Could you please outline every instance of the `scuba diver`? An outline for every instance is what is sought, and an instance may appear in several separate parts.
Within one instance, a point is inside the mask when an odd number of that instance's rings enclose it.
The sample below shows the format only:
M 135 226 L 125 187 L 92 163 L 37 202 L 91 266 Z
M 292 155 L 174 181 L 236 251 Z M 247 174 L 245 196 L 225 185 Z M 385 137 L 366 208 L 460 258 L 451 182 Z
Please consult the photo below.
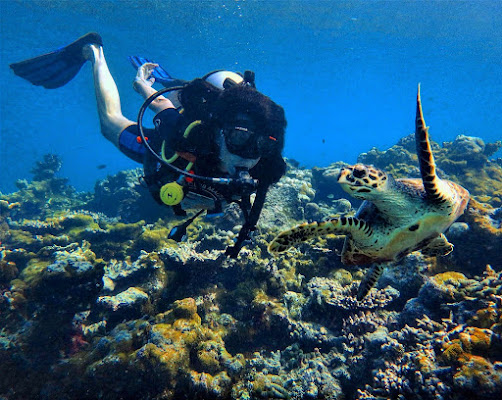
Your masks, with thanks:
M 171 207 L 176 215 L 185 215 L 189 209 L 198 213 L 171 231 L 170 238 L 181 240 L 189 223 L 205 209 L 208 216 L 222 213 L 224 205 L 235 202 L 241 207 L 245 221 L 233 246 L 227 247 L 226 254 L 235 259 L 244 243 L 256 227 L 268 189 L 284 175 L 286 168 L 282 155 L 286 122 L 283 108 L 255 89 L 254 72 L 246 71 L 243 75 L 228 71 L 214 71 L 201 78 L 185 81 L 174 79 L 159 65 L 139 57 L 130 57 L 130 61 L 138 69 L 132 88 L 146 99 L 135 122 L 122 115 L 119 92 L 105 60 L 102 40 L 99 34 L 92 32 L 81 37 L 74 42 L 53 52 L 10 65 L 15 74 L 36 85 L 51 89 L 63 86 L 71 80 L 86 62 L 91 62 L 101 133 L 128 157 L 143 164 L 144 173 L 143 180 L 156 202 Z M 153 120 L 154 128 L 144 128 L 141 121 L 147 107 L 156 113 Z M 158 91 L 151 87 L 156 80 L 167 88 Z M 256 194 L 253 203 L 249 196 Z

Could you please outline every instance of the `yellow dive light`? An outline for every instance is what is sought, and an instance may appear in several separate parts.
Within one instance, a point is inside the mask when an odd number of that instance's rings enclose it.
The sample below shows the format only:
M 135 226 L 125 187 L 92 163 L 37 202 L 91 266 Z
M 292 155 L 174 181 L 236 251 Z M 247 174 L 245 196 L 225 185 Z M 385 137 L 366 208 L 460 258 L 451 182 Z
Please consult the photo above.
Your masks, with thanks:
M 172 206 L 176 205 L 180 203 L 184 197 L 183 187 L 175 181 L 173 181 L 162 186 L 160 190 L 160 197 L 163 203 L 167 205 Z

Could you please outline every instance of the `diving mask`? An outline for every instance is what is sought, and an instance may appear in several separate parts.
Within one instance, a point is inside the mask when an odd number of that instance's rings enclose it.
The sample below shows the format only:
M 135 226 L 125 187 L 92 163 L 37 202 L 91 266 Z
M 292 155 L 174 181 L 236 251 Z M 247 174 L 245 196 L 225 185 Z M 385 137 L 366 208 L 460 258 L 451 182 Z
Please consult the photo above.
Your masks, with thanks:
M 258 132 L 256 125 L 250 117 L 240 114 L 235 120 L 227 122 L 223 127 L 222 131 L 225 141 L 226 146 L 229 152 L 243 158 L 250 159 L 256 159 L 262 156 L 269 151 L 272 145 L 276 140 L 272 137 L 266 137 Z

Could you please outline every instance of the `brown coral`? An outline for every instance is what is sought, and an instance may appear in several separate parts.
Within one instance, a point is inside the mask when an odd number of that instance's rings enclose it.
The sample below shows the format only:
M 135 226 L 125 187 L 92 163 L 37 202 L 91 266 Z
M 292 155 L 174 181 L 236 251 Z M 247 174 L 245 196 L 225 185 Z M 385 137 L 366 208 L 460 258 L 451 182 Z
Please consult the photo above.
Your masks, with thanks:
M 455 374 L 453 378 L 455 385 L 461 388 L 470 390 L 477 391 L 478 395 L 489 393 L 499 390 L 501 382 L 501 376 L 496 372 L 492 363 L 488 360 L 480 356 L 471 355 L 466 353 L 460 357 L 461 367 Z
M 446 268 L 462 269 L 473 274 L 479 274 L 485 269 L 486 265 L 498 266 L 502 265 L 502 252 L 500 251 L 502 244 L 502 227 L 494 218 L 495 209 L 488 204 L 480 203 L 471 199 L 470 203 L 463 217 L 470 229 L 452 239 L 455 248 L 451 255 L 437 260 L 437 263 Z
M 451 364 L 457 361 L 459 358 L 464 352 L 464 350 L 459 340 L 457 339 L 442 345 L 444 346 L 443 350 L 442 357 L 448 364 Z
M 487 329 L 482 329 L 474 327 L 467 327 L 464 331 L 459 334 L 459 338 L 463 348 L 466 352 L 471 353 L 486 353 L 489 349 L 491 344 L 492 336 L 492 332 Z

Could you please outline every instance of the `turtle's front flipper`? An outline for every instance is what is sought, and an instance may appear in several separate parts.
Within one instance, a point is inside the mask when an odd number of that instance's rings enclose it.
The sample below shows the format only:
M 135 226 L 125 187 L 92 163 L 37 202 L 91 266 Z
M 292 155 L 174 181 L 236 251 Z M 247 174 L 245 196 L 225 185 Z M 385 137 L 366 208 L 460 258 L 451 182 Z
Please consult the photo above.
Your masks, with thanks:
M 416 123 L 415 136 L 417 155 L 419 162 L 421 174 L 425 191 L 429 199 L 434 202 L 443 203 L 451 197 L 451 192 L 447 184 L 439 179 L 436 173 L 436 168 L 434 158 L 432 152 L 428 131 L 429 128 L 426 126 L 423 115 L 420 93 L 420 84 L 418 87 L 416 117 Z
M 314 237 L 330 234 L 335 234 L 350 235 L 355 238 L 364 240 L 372 234 L 372 228 L 364 221 L 354 217 L 341 217 L 321 222 L 304 223 L 289 230 L 281 232 L 277 237 L 273 239 L 268 248 L 269 252 L 274 253 L 280 253 L 295 245 L 306 241 Z
M 378 280 L 382 274 L 384 270 L 384 264 L 374 264 L 365 275 L 361 282 L 359 286 L 357 295 L 356 300 L 361 301 L 375 285 Z
M 439 236 L 435 238 L 420 250 L 426 256 L 436 257 L 437 256 L 445 256 L 453 251 L 453 244 L 449 243 L 447 239 L 444 234 L 440 234 Z

